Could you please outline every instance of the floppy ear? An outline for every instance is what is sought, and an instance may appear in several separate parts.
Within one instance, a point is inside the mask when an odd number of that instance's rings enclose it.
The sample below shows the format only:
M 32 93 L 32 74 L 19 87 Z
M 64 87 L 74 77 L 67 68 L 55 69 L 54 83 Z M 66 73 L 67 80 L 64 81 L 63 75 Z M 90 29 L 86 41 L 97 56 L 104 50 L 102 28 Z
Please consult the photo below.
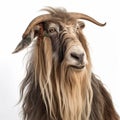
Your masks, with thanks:
M 80 21 L 78 22 L 80 29 L 83 29 L 85 27 L 85 23 L 82 21 Z
M 16 53 L 24 49 L 30 45 L 33 40 L 36 36 L 38 37 L 42 34 L 43 30 L 43 26 L 41 22 L 40 24 L 34 26 L 28 34 L 23 34 L 23 36 L 21 42 L 20 42 L 12 53 Z

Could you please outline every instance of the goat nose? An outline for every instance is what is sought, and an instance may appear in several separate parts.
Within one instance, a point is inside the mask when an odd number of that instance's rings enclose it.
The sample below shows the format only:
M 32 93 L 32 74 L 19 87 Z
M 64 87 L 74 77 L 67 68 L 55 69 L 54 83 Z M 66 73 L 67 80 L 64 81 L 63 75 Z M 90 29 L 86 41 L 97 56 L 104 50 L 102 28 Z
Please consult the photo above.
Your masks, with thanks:
M 84 57 L 84 53 L 79 54 L 75 53 L 71 53 L 71 57 L 78 61 L 82 64 L 83 64 Z

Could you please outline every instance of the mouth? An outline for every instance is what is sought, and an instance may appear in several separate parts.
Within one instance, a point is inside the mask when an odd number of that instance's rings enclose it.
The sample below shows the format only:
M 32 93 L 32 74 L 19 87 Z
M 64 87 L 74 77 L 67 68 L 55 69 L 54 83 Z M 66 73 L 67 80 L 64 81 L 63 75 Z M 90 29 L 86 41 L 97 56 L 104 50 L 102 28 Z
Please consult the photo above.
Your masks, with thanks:
M 82 69 L 86 66 L 84 65 L 77 66 L 71 65 L 72 68 L 79 69 L 81 70 Z

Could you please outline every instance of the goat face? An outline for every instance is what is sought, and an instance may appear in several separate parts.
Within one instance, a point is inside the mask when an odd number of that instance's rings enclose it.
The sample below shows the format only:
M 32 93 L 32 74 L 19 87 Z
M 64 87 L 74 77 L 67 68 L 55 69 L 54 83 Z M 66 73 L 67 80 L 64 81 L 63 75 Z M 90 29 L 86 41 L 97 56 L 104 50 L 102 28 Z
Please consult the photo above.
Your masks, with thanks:
M 43 28 L 42 29 L 43 33 L 47 33 L 47 37 L 49 37 L 51 41 L 52 44 L 53 58 L 57 59 L 59 63 L 64 62 L 67 66 L 68 67 L 72 67 L 78 69 L 80 69 L 85 68 L 88 63 L 89 60 L 90 62 L 89 56 L 89 52 L 86 44 L 87 44 L 84 37 L 82 33 L 82 30 L 84 27 L 85 26 L 83 22 L 77 20 L 80 19 L 84 19 L 94 23 L 100 26 L 104 26 L 106 24 L 102 24 L 97 21 L 93 18 L 87 15 L 80 13 L 68 13 L 65 11 L 61 9 L 55 9 L 51 8 L 49 9 L 45 9 L 51 14 L 42 15 L 35 18 L 29 25 L 23 35 L 23 40 L 19 43 L 17 47 L 13 53 L 15 53 L 28 46 L 34 38 L 35 37 L 37 36 L 39 38 L 40 35 L 41 37 L 41 29 L 39 28 Z M 42 35 L 43 37 L 41 38 L 44 38 L 44 35 Z
M 60 62 L 64 62 L 68 67 L 72 67 L 76 69 L 81 69 L 85 67 L 87 63 L 87 60 L 86 53 L 80 40 L 79 39 L 79 31 L 80 33 L 83 27 L 84 27 L 84 23 L 82 22 L 75 22 L 70 24 L 60 23 L 50 22 L 46 22 L 44 26 L 45 30 L 50 38 L 51 39 L 53 54 L 53 58 L 57 59 Z

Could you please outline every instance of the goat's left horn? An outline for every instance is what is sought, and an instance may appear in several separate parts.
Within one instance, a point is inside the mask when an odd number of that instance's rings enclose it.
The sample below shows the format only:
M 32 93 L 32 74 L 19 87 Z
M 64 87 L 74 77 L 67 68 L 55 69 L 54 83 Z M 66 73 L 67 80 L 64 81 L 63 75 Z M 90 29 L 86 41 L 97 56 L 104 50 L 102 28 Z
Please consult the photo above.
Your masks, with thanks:
M 93 18 L 85 14 L 79 13 L 70 12 L 71 17 L 75 18 L 76 19 L 82 19 L 87 20 L 99 26 L 105 26 L 107 24 L 105 23 L 101 23 L 96 20 Z

